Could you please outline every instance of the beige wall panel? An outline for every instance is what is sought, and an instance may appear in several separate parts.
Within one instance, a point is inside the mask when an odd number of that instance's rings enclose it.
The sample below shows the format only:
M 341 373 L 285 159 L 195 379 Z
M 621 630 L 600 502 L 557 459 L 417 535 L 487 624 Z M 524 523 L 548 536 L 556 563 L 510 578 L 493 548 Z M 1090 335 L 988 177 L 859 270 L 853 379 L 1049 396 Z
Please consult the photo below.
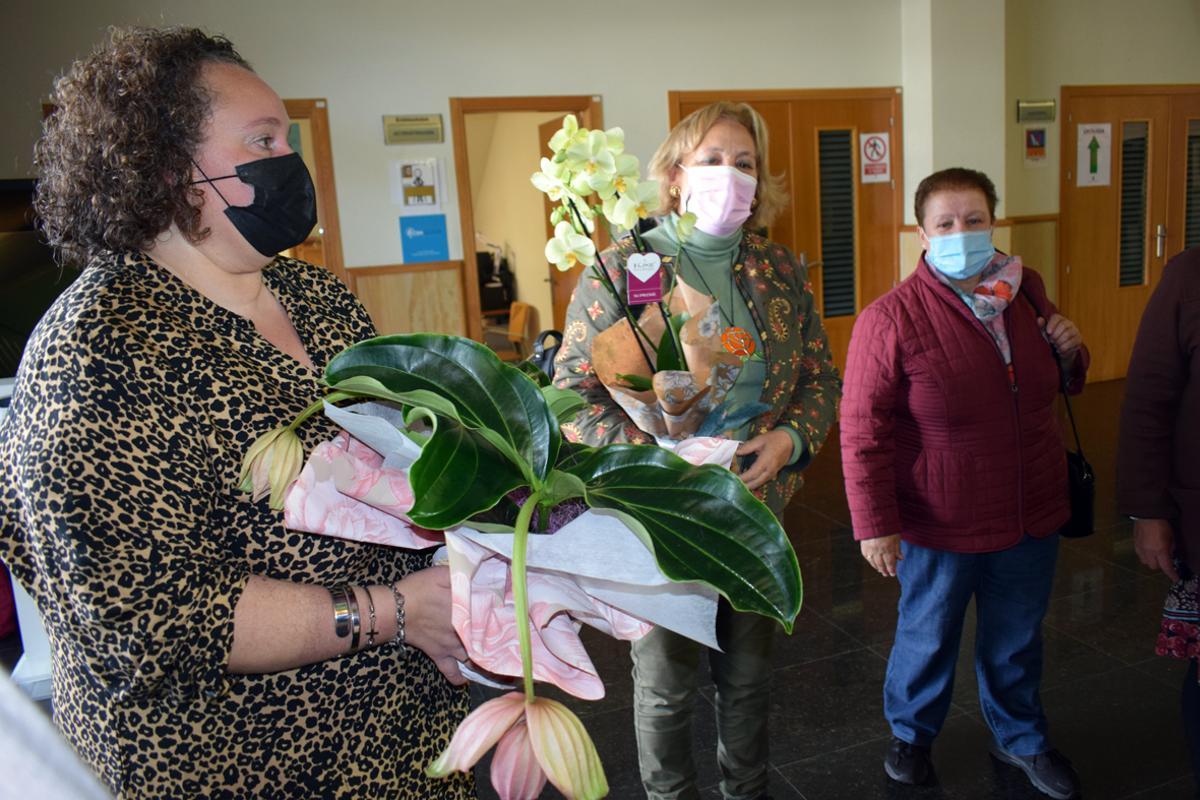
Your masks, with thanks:
M 900 279 L 904 280 L 916 270 L 917 264 L 923 250 L 918 234 L 915 230 L 902 230 L 899 237 L 900 241 Z
M 464 335 L 460 271 L 454 268 L 434 271 L 371 274 L 361 271 L 355 273 L 357 295 L 369 312 L 380 334 L 424 332 Z
M 1024 264 L 1037 270 L 1044 280 L 1048 296 L 1056 303 L 1058 302 L 1056 281 L 1057 255 L 1057 221 L 1046 220 L 1026 223 L 1014 222 L 1012 229 L 1012 239 L 1011 252 L 1021 257 Z

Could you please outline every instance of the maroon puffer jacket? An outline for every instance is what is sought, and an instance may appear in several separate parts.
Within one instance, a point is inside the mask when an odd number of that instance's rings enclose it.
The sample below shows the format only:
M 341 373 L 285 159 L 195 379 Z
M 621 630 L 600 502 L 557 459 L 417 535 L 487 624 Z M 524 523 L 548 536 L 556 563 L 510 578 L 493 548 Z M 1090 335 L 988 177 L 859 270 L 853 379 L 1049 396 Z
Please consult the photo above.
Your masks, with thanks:
M 1046 318 L 1056 312 L 1038 272 L 1025 268 L 1019 294 L 1003 313 L 1013 355 L 1013 382 L 989 333 L 951 289 L 940 282 L 922 258 L 914 275 L 860 313 L 852 333 L 840 410 L 844 477 L 855 536 L 859 540 L 900 533 L 904 539 L 923 546 L 957 552 L 990 552 L 1015 545 L 1026 532 L 1038 538 L 1055 533 L 1069 517 L 1065 455 L 1055 410 L 1059 379 L 1056 361 L 1037 324 L 1038 308 Z M 1090 356 L 1083 348 L 1072 372 L 1070 391 L 1080 392 Z

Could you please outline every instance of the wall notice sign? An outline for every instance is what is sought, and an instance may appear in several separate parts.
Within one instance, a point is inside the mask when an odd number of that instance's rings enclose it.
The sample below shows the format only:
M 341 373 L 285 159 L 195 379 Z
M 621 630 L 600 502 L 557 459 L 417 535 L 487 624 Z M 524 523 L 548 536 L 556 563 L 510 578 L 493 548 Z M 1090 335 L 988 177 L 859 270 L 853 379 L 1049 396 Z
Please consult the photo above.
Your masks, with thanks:
M 436 158 L 415 160 L 398 160 L 391 163 L 390 177 L 391 199 L 394 204 L 403 206 L 407 213 L 425 213 L 441 210 L 441 195 Z
M 860 133 L 860 175 L 862 183 L 885 183 L 891 181 L 890 168 L 890 144 L 888 131 L 877 133 Z
M 446 218 L 444 214 L 399 217 L 399 226 L 402 245 L 403 262 L 407 264 L 443 261 L 449 260 Z
M 1045 166 L 1046 150 L 1046 127 L 1031 127 L 1024 130 L 1025 141 L 1024 146 L 1024 163 L 1026 167 L 1036 167 Z
M 1077 130 L 1077 154 L 1076 175 L 1077 187 L 1108 186 L 1111 182 L 1111 123 L 1100 124 L 1079 124 Z

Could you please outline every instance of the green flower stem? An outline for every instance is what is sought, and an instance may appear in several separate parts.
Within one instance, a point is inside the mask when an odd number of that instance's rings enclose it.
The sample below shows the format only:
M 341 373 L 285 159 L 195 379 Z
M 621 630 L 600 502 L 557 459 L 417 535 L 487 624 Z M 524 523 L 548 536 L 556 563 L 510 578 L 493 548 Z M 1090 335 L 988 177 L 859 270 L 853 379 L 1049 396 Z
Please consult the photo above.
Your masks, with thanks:
M 663 301 L 659 301 L 657 304 L 664 319 L 667 334 L 678 358 L 682 370 L 688 371 L 688 367 L 685 355 L 680 341 L 677 335 L 671 320 L 672 315 L 668 309 L 667 304 Z
M 293 431 L 301 424 L 310 417 L 319 411 L 322 411 L 325 403 L 336 403 L 359 395 L 351 393 L 334 391 L 318 400 L 309 406 L 287 427 Z
M 657 352 L 657 348 L 650 338 L 641 328 L 634 318 L 628 305 L 620 295 L 608 274 L 598 253 L 596 254 L 597 264 L 594 266 L 598 277 L 619 305 L 635 334 L 635 341 L 639 333 L 653 351 Z M 585 233 L 587 229 L 582 216 L 572 200 L 568 199 L 567 204 L 573 214 L 581 230 Z M 656 372 L 655 366 L 651 361 L 644 348 L 638 346 L 652 374 Z
M 683 370 L 690 371 L 681 343 L 676 336 L 674 327 L 671 323 L 669 308 L 677 286 L 677 276 L 675 271 L 669 271 L 671 280 L 670 288 L 664 301 L 659 304 L 662 313 L 667 324 L 667 329 Z M 677 251 L 674 263 L 678 265 L 682 246 Z
M 526 703 L 531 703 L 535 697 L 532 669 L 532 650 L 529 626 L 526 562 L 527 545 L 531 518 L 541 501 L 541 491 L 534 491 L 520 509 L 514 530 L 512 561 L 511 565 L 516 624 L 521 652 Z
M 684 370 L 688 369 L 685 355 L 680 342 L 671 323 L 671 315 L 667 304 L 660 300 L 657 304 L 666 325 L 667 336 L 678 359 L 678 362 Z M 643 254 L 650 251 L 638 230 L 638 223 L 636 222 L 630 230 L 638 252 Z M 619 199 L 620 193 L 615 193 Z

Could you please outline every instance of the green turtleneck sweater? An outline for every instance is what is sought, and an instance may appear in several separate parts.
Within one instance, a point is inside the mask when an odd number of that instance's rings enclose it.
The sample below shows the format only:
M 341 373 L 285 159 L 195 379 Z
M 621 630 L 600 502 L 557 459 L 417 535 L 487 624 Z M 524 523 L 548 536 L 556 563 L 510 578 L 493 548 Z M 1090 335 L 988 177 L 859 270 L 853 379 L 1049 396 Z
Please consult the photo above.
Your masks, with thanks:
M 755 339 L 755 354 L 763 354 L 762 342 L 748 304 L 733 282 L 733 267 L 740 254 L 742 239 L 742 228 L 723 238 L 695 229 L 681 249 L 676 230 L 678 215 L 673 213 L 654 228 L 642 237 L 660 255 L 675 256 L 678 252 L 677 277 L 692 288 L 714 298 L 721 311 L 723 325 L 741 327 Z M 766 378 L 766 362 L 760 357 L 745 360 L 728 398 L 737 405 L 759 402 Z M 803 453 L 803 441 L 797 431 L 783 427 L 793 438 L 793 451 L 788 464 L 795 463 Z M 735 438 L 744 441 L 749 431 L 749 423 L 734 432 Z

